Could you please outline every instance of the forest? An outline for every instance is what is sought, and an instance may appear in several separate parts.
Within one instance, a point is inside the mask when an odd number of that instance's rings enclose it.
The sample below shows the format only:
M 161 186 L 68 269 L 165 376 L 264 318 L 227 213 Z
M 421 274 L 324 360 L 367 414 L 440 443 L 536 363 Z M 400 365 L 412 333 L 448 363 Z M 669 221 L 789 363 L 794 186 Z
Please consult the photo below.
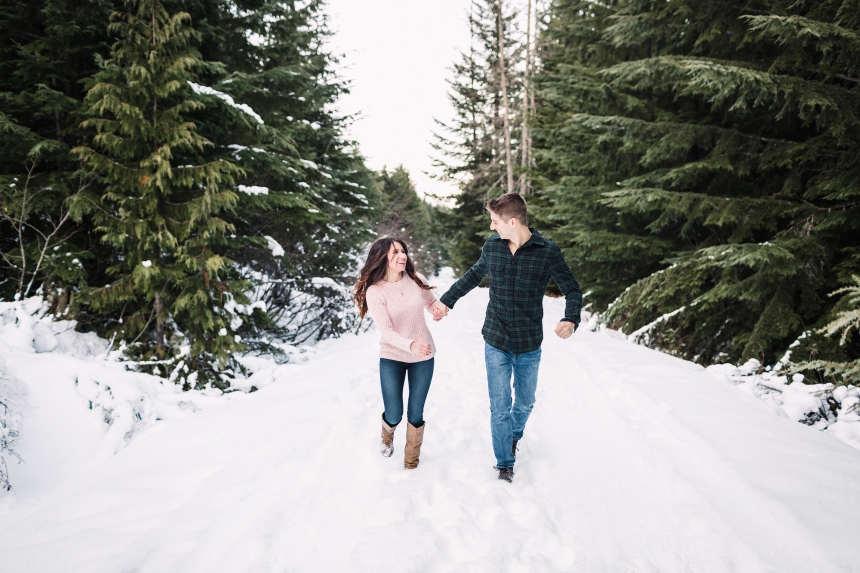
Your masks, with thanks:
M 455 239 L 449 248 L 451 266 L 462 273 L 477 256 L 484 237 L 483 204 L 499 193 L 517 191 L 528 196 L 535 227 L 560 245 L 586 292 L 589 311 L 600 313 L 601 324 L 631 336 L 640 343 L 704 365 L 757 360 L 760 368 L 804 373 L 806 382 L 856 383 L 860 378 L 860 119 L 860 3 L 851 0 L 802 2 L 604 1 L 501 2 L 475 0 L 470 13 L 473 44 L 454 66 L 449 88 L 458 119 L 443 125 L 437 140 L 440 168 L 462 188 L 446 221 Z
M 227 388 L 244 370 L 235 357 L 246 352 L 279 355 L 282 344 L 310 343 L 362 330 L 348 295 L 365 249 L 377 235 L 398 235 L 408 242 L 419 267 L 430 275 L 448 265 L 459 275 L 477 259 L 487 234 L 486 200 L 515 190 L 528 198 L 533 226 L 561 246 L 602 325 L 634 336 L 638 342 L 704 365 L 758 360 L 761 367 L 803 372 L 808 382 L 857 383 L 860 378 L 860 9 L 860 1 L 666 1 L 474 0 L 465 7 L 472 43 L 452 64 L 448 90 L 454 118 L 439 121 L 434 143 L 437 176 L 458 186 L 454 198 L 423 197 L 402 166 L 372 171 L 347 133 L 349 118 L 336 113 L 338 98 L 350 89 L 333 70 L 338 58 L 327 49 L 326 4 L 321 0 L 1 0 L 0 10 L 0 300 L 41 296 L 54 315 L 107 338 L 135 369 L 167 378 L 185 388 Z

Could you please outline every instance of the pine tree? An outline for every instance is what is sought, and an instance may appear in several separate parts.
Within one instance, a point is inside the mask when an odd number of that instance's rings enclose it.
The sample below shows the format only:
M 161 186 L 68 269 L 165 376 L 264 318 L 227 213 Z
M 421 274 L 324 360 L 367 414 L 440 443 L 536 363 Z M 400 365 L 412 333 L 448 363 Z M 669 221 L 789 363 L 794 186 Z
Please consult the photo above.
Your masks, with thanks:
M 237 264 L 225 266 L 221 283 L 247 284 L 262 303 L 248 306 L 225 290 L 224 318 L 230 337 L 240 336 L 245 350 L 278 352 L 271 343 L 312 341 L 349 331 L 357 324 L 345 291 L 362 244 L 370 237 L 375 186 L 353 143 L 342 137 L 347 118 L 338 118 L 333 111 L 337 97 L 346 90 L 331 70 L 334 58 L 324 50 L 327 29 L 321 2 L 246 0 L 163 0 L 168 13 L 188 12 L 197 33 L 192 41 L 200 60 L 180 91 L 183 99 L 198 103 L 181 112 L 183 120 L 194 124 L 194 133 L 211 142 L 190 152 L 179 150 L 170 166 L 233 164 L 241 169 L 219 183 L 218 191 L 236 191 L 236 206 L 213 214 L 233 229 L 228 236 L 214 239 L 212 252 Z M 100 0 L 39 0 L 0 6 L 0 25 L 3 31 L 0 85 L 0 139 L 0 193 L 7 208 L 19 203 L 28 168 L 34 173 L 27 193 L 37 190 L 38 204 L 27 209 L 29 221 L 17 215 L 0 223 L 0 250 L 12 264 L 0 270 L 0 296 L 12 296 L 18 290 L 41 288 L 57 312 L 67 308 L 81 328 L 111 336 L 118 345 L 133 343 L 130 355 L 150 352 L 142 340 L 159 338 L 151 329 L 143 334 L 116 325 L 126 323 L 133 305 L 67 305 L 71 293 L 115 282 L 129 270 L 123 250 L 101 239 L 94 212 L 78 221 L 65 221 L 58 235 L 62 246 L 41 240 L 53 230 L 48 223 L 62 219 L 71 195 L 86 187 L 98 198 L 106 191 L 103 180 L 84 177 L 79 157 L 68 152 L 92 132 L 79 127 L 93 101 L 84 102 L 83 79 L 98 73 L 97 56 L 107 58 L 115 35 L 107 30 L 112 9 L 128 10 L 127 5 Z M 20 248 L 16 226 L 24 228 L 26 268 L 16 262 Z M 165 336 L 182 331 L 174 322 L 167 325 Z M 33 273 L 42 251 L 46 254 L 38 273 Z
M 109 30 L 118 38 L 101 72 L 95 76 L 86 99 L 92 117 L 82 123 L 97 132 L 91 144 L 74 149 L 103 186 L 102 194 L 88 193 L 76 200 L 77 215 L 90 214 L 105 242 L 122 254 L 108 271 L 115 279 L 103 287 L 90 287 L 81 296 L 81 302 L 95 312 L 123 309 L 114 333 L 137 347 L 130 350 L 141 358 L 166 361 L 173 366 L 173 375 L 191 385 L 228 385 L 230 370 L 219 372 L 232 363 L 232 352 L 241 348 L 240 339 L 229 332 L 231 321 L 223 307 L 233 299 L 246 303 L 245 282 L 235 279 L 230 260 L 222 254 L 233 228 L 221 215 L 234 208 L 238 196 L 230 189 L 242 170 L 226 160 L 200 162 L 198 153 L 211 143 L 196 132 L 196 125 L 185 116 L 202 107 L 187 84 L 203 62 L 191 43 L 198 37 L 186 12 L 169 14 L 159 0 L 136 0 L 127 12 L 114 12 Z M 186 357 L 178 346 L 183 339 L 189 346 Z
M 81 104 L 84 94 L 81 81 L 97 71 L 95 54 L 107 55 L 109 47 L 106 23 L 113 6 L 104 0 L 81 0 L 71 3 L 60 0 L 41 0 L 37 2 L 5 2 L 0 5 L 0 163 L 0 260 L 0 297 L 27 296 L 41 288 L 56 314 L 67 309 L 71 291 L 85 281 L 87 264 L 97 276 L 104 249 L 93 239 L 88 223 L 78 224 L 68 219 L 68 198 L 92 183 L 79 169 L 80 163 L 69 151 L 80 136 Z
M 380 199 L 376 210 L 379 216 L 376 226 L 376 235 L 398 237 L 406 241 L 410 249 L 410 256 L 414 261 L 416 268 L 427 276 L 432 276 L 438 273 L 443 259 L 443 241 L 439 236 L 439 229 L 435 227 L 434 220 L 438 215 L 435 208 L 420 197 L 417 192 L 408 172 L 401 165 L 390 172 L 384 169 L 380 172 L 376 181 Z
M 522 76 L 523 42 L 516 26 L 517 12 L 509 7 L 508 3 L 495 0 L 473 0 L 469 16 L 471 46 L 452 67 L 454 77 L 449 82 L 449 96 L 456 118 L 449 123 L 438 122 L 441 129 L 433 146 L 440 155 L 434 163 L 441 171 L 441 179 L 457 182 L 461 192 L 455 198 L 455 206 L 449 215 L 442 218 L 450 240 L 448 247 L 452 265 L 456 272 L 463 272 L 476 261 L 488 232 L 484 207 L 486 201 L 508 191 L 508 166 L 513 170 L 520 152 L 520 136 L 523 90 Z M 507 95 L 509 117 L 506 130 L 504 95 Z M 504 39 L 504 67 L 500 58 L 500 39 Z M 510 141 L 511 161 L 507 161 L 506 141 Z M 505 78 L 505 94 L 502 89 L 503 74 Z
M 857 2 L 756 2 L 745 5 L 690 0 L 656 5 L 648 2 L 558 2 L 549 32 L 554 41 L 544 54 L 545 71 L 541 78 L 538 139 L 542 197 L 549 202 L 539 215 L 556 225 L 552 234 L 589 286 L 596 310 L 609 309 L 603 318 L 628 332 L 650 325 L 649 344 L 704 363 L 757 357 L 764 363 L 774 360 L 803 332 L 823 322 L 830 308 L 825 295 L 834 284 L 844 283 L 857 268 L 858 193 L 853 182 L 859 169 L 857 65 Z M 822 350 L 821 337 L 807 337 L 797 352 Z
M 819 330 L 818 334 L 829 336 L 839 335 L 839 345 L 844 348 L 847 360 L 840 362 L 824 360 L 817 360 L 807 361 L 792 365 L 790 372 L 812 371 L 812 373 L 821 372 L 824 377 L 834 381 L 837 385 L 860 384 L 860 338 L 857 333 L 860 329 L 860 276 L 853 276 L 852 285 L 834 291 L 830 296 L 844 295 L 834 309 L 836 318 Z
M 274 323 L 257 337 L 296 343 L 318 340 L 353 330 L 358 322 L 346 292 L 353 282 L 355 259 L 372 235 L 373 174 L 365 167 L 355 145 L 343 136 L 348 119 L 336 116 L 335 103 L 346 88 L 331 68 L 337 59 L 326 51 L 324 43 L 329 34 L 321 0 L 279 2 L 255 0 L 240 3 L 235 11 L 216 2 L 204 9 L 192 9 L 203 38 L 201 45 L 206 60 L 222 62 L 228 73 L 210 67 L 199 81 L 222 95 L 201 95 L 208 108 L 195 116 L 201 133 L 214 143 L 210 156 L 234 161 L 246 173 L 239 181 L 239 202 L 233 217 L 228 218 L 236 227 L 236 235 L 259 239 L 247 241 L 229 253 L 247 271 L 246 275 L 257 284 L 257 294 L 264 299 Z M 258 120 L 224 102 L 227 96 L 255 111 Z

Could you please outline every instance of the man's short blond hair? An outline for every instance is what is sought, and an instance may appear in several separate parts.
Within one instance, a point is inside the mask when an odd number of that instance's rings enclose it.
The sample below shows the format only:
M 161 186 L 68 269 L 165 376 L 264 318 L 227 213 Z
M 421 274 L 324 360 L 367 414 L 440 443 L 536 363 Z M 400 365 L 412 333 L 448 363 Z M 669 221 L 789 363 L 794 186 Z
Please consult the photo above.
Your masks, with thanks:
M 515 192 L 510 192 L 489 201 L 486 206 L 487 210 L 491 211 L 506 220 L 513 218 L 517 219 L 524 226 L 528 227 L 528 221 L 527 204 L 524 198 L 519 194 Z

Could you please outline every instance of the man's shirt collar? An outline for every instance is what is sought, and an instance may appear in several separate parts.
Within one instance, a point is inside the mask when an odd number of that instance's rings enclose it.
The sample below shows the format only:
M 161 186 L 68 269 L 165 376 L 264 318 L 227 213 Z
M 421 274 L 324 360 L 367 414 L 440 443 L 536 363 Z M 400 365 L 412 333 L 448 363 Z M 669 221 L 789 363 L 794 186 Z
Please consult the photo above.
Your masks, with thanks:
M 548 244 L 546 239 L 541 236 L 535 228 L 530 227 L 529 229 L 532 234 L 531 236 L 520 248 L 531 245 L 536 245 L 545 246 Z M 490 240 L 494 240 L 501 241 L 507 243 L 507 240 L 503 240 L 497 233 L 490 236 Z

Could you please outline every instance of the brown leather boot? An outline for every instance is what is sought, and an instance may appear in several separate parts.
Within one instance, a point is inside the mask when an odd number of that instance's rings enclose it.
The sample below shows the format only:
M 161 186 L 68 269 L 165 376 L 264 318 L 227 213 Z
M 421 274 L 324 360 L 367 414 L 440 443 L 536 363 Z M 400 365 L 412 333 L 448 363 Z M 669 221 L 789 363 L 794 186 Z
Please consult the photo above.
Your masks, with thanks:
M 393 439 L 396 426 L 389 426 L 386 421 L 383 413 L 382 418 L 381 443 L 381 454 L 385 457 L 391 457 L 393 453 Z
M 426 424 L 422 424 L 421 427 L 416 427 L 407 421 L 406 445 L 404 452 L 404 467 L 407 469 L 413 469 L 417 467 L 419 463 L 420 450 L 423 442 L 424 429 Z

